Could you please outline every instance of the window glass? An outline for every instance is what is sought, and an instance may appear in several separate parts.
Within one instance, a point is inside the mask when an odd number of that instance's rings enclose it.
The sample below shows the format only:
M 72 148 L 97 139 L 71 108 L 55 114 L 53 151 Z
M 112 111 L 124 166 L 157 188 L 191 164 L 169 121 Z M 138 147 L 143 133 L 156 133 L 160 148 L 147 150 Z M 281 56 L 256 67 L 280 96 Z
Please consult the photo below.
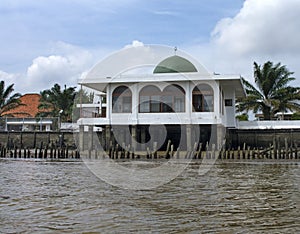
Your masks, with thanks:
M 123 112 L 130 113 L 131 111 L 131 97 L 123 97 Z
M 162 93 L 156 86 L 150 85 L 145 87 L 140 91 L 139 96 L 139 102 L 140 100 L 139 108 L 139 112 L 144 113 L 151 112 L 155 113 L 170 112 L 185 112 L 185 92 L 183 88 L 178 85 L 170 85 L 165 88 Z
M 174 105 L 175 112 L 184 112 L 184 106 L 185 102 L 184 101 L 184 97 L 175 97 L 174 104 Z
M 180 86 L 175 84 L 173 84 L 166 87 L 163 92 L 162 101 L 163 102 L 162 109 L 163 112 L 184 112 L 185 110 L 185 93 L 184 89 Z
M 152 95 L 151 100 L 150 112 L 160 112 L 160 96 L 156 95 L 157 96 L 153 96 Z
M 150 112 L 150 97 L 148 96 L 141 96 L 140 98 L 140 102 L 139 109 L 140 107 L 140 112 L 145 113 Z
M 129 88 L 125 86 L 119 86 L 113 91 L 112 96 L 112 112 L 115 113 L 130 113 L 132 110 L 132 94 Z
M 171 96 L 162 96 L 162 112 L 173 112 L 173 97 Z
M 192 99 L 193 111 L 198 112 L 213 112 L 214 110 L 214 105 L 213 101 L 214 99 L 213 90 L 209 85 L 205 84 L 199 84 L 201 85 L 197 85 L 193 90 L 192 95 Z

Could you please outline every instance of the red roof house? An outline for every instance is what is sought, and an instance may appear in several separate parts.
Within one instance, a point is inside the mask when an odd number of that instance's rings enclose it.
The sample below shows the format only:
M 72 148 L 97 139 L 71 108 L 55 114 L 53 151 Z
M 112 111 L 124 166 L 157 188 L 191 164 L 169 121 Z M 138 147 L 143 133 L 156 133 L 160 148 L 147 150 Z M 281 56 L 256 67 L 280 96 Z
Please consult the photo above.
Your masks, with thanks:
M 32 93 L 34 94 L 26 94 L 21 97 L 20 96 L 21 103 L 24 105 L 21 105 L 16 108 L 5 113 L 7 115 L 11 115 L 14 117 L 24 118 L 27 117 L 35 117 L 38 112 L 39 112 L 38 107 L 40 103 L 40 98 L 41 98 L 40 94 L 36 94 Z

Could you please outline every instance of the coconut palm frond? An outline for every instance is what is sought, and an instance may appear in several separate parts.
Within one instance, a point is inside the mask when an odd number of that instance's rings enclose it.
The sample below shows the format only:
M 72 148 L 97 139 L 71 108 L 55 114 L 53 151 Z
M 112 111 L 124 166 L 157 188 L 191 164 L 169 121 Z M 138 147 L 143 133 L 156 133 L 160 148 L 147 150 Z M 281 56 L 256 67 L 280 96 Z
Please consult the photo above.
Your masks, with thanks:
M 68 87 L 64 86 L 63 90 L 59 84 L 55 84 L 51 89 L 45 90 L 40 93 L 41 95 L 40 103 L 39 107 L 38 107 L 40 111 L 37 115 L 37 117 L 56 116 L 60 116 L 62 120 L 62 121 L 71 122 L 72 118 L 72 113 L 74 101 L 76 94 L 76 88 L 74 87 Z
M 5 116 L 12 115 L 8 112 L 16 108 L 21 105 L 23 105 L 20 100 L 21 94 L 19 93 L 13 93 L 14 91 L 14 87 L 13 89 L 14 84 L 12 84 L 5 88 L 5 83 L 4 81 L 0 81 L 0 116 Z
M 260 66 L 254 61 L 254 78 L 256 87 L 244 79 L 243 80 L 247 96 L 241 100 L 239 100 L 239 108 L 237 108 L 237 111 L 246 110 L 251 110 L 255 113 L 259 111 L 263 111 L 264 119 L 269 120 L 276 113 L 285 111 L 290 110 L 298 110 L 300 104 L 297 104 L 297 100 L 300 100 L 300 88 L 288 86 L 288 84 L 296 78 L 292 77 L 293 73 L 289 71 L 286 67 L 280 63 L 274 64 L 269 61 Z

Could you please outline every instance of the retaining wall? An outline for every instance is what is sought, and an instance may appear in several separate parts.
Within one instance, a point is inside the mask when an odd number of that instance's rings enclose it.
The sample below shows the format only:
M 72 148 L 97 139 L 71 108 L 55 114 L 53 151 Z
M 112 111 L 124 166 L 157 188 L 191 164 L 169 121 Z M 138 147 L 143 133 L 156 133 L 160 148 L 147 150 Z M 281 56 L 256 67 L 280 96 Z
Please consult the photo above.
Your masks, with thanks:
M 72 132 L 26 132 L 22 131 L 20 132 L 0 132 L 0 141 L 1 145 L 3 145 L 13 147 L 15 146 L 19 148 L 34 148 L 39 147 L 42 143 L 45 144 L 43 145 L 52 143 L 58 145 L 56 146 L 67 145 L 71 146 L 75 145 L 74 137 Z
M 237 148 L 238 146 L 242 147 L 244 143 L 248 146 L 252 147 L 263 148 L 269 147 L 271 145 L 276 141 L 276 145 L 284 147 L 286 143 L 291 146 L 296 144 L 296 145 L 300 146 L 300 129 L 274 129 L 252 130 L 231 129 L 227 129 L 226 136 L 226 148 Z M 7 146 L 11 144 L 18 147 L 25 148 L 32 148 L 39 147 L 41 143 L 46 144 L 54 143 L 59 146 L 62 142 L 66 145 L 75 146 L 75 141 L 74 137 L 73 132 L 0 132 L 0 144 Z M 85 141 L 84 141 L 86 148 L 90 142 L 87 141 L 88 137 L 84 137 Z
M 286 143 L 291 146 L 295 144 L 300 146 L 300 129 L 257 129 L 253 130 L 229 129 L 227 131 L 227 139 L 226 144 L 227 148 L 236 148 L 239 146 L 243 146 L 244 143 L 249 146 L 253 147 L 264 148 L 268 147 L 275 142 L 279 146 L 283 147 Z

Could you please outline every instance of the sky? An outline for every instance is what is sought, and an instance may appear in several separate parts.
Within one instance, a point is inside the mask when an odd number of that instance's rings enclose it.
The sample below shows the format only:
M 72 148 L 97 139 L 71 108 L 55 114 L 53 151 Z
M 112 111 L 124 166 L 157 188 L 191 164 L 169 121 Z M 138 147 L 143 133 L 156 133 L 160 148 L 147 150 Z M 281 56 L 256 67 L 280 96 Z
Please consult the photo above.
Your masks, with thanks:
M 70 86 L 76 86 L 79 78 L 84 76 L 95 64 L 108 55 L 129 45 L 136 44 L 153 44 L 173 46 L 186 52 L 195 58 L 211 72 L 226 74 L 239 74 L 253 83 L 253 61 L 262 64 L 270 60 L 275 63 L 280 62 L 293 72 L 296 79 L 292 84 L 300 86 L 300 20 L 299 16 L 300 8 L 300 0 L 45 0 L 41 1 L 31 0 L 0 0 L 0 80 L 5 80 L 6 84 L 14 83 L 15 92 L 26 93 L 38 93 L 43 90 L 51 88 L 55 83 Z

